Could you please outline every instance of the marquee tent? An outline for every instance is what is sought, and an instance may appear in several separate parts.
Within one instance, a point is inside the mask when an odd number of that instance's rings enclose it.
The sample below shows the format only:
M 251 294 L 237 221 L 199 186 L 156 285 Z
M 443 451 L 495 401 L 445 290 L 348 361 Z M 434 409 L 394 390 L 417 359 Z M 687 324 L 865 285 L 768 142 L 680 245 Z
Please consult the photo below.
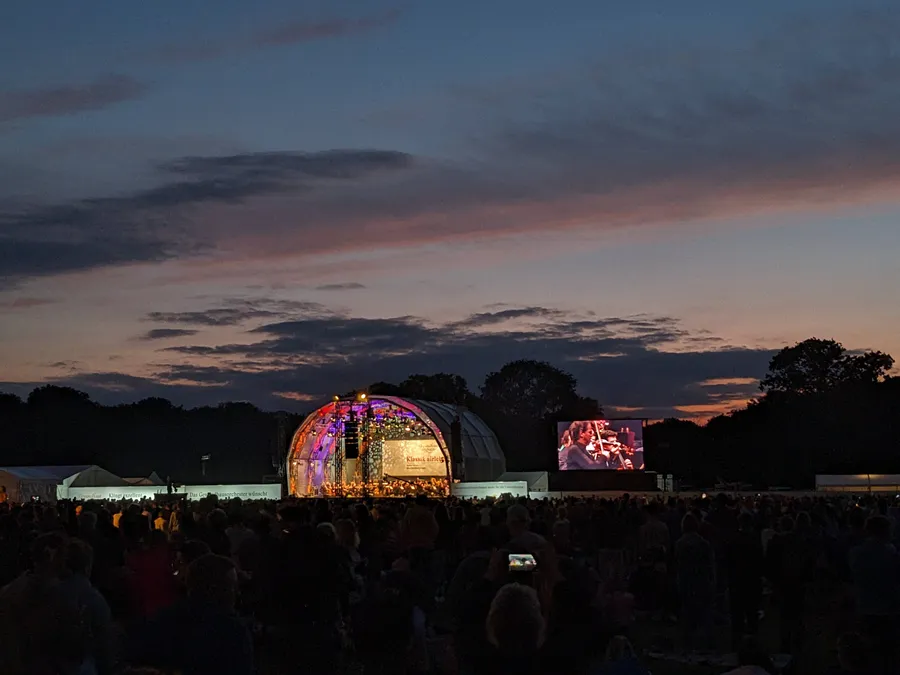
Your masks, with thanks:
M 0 467 L 0 486 L 4 486 L 10 499 L 19 502 L 28 501 L 35 498 L 45 501 L 54 501 L 66 497 L 70 487 L 118 486 L 127 484 L 123 479 L 96 465 L 72 465 L 64 466 Z
M 549 476 L 547 471 L 527 471 L 525 472 L 504 472 L 498 479 L 498 481 L 523 481 L 527 483 L 529 493 L 534 492 L 545 492 L 549 490 Z

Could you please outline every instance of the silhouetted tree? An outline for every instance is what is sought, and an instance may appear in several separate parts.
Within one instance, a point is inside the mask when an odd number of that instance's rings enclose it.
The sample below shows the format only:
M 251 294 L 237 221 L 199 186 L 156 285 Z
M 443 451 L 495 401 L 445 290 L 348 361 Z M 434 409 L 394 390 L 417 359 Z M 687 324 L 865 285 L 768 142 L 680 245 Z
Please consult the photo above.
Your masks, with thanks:
M 566 404 L 557 412 L 556 417 L 559 420 L 589 420 L 602 418 L 604 413 L 602 408 L 597 400 L 589 397 L 576 396 L 576 398 Z
M 456 374 L 439 373 L 430 375 L 420 374 L 411 375 L 399 384 L 384 382 L 375 382 L 364 389 L 370 395 L 394 396 L 459 405 L 468 405 L 473 395 L 469 391 L 466 379 Z M 351 392 L 345 396 L 353 396 L 357 392 Z
M 846 385 L 874 384 L 882 380 L 893 367 L 894 361 L 890 355 L 877 351 L 850 353 L 838 341 L 811 338 L 780 350 L 771 360 L 768 373 L 760 384 L 761 390 L 767 394 L 810 395 L 824 394 Z
M 369 395 L 396 396 L 402 396 L 402 390 L 396 384 L 380 381 L 370 385 L 366 390 Z
M 14 394 L 0 392 L 0 414 L 13 414 L 21 411 L 24 405 L 24 403 L 20 397 Z
M 692 421 L 671 418 L 649 425 L 644 430 L 644 437 L 646 452 L 645 461 L 649 469 L 662 474 L 672 473 L 677 476 L 694 476 L 707 478 L 714 478 L 714 470 L 706 471 L 697 471 L 697 465 L 705 460 L 706 450 L 706 437 L 704 428 Z
M 481 397 L 473 403 L 474 409 L 495 431 L 505 452 L 508 470 L 555 469 L 557 460 L 551 449 L 555 449 L 555 422 L 602 417 L 602 410 L 596 400 L 579 396 L 577 392 L 577 381 L 571 374 L 544 362 L 529 360 L 509 362 L 497 371 L 489 374 L 481 387 Z
M 50 410 L 70 409 L 84 409 L 95 405 L 87 393 L 79 391 L 73 388 L 50 385 L 34 388 L 26 400 L 29 406 L 36 409 L 43 408 Z
M 402 396 L 417 399 L 459 405 L 466 405 L 471 397 L 465 378 L 454 374 L 438 373 L 430 375 L 414 374 L 399 384 L 399 388 Z
M 207 467 L 206 483 L 253 482 L 273 472 L 271 457 L 278 456 L 279 424 L 277 414 L 264 412 L 247 403 L 228 403 L 215 407 L 184 409 L 160 398 L 145 399 L 137 403 L 108 406 L 96 404 L 83 392 L 64 387 L 44 386 L 33 391 L 25 403 L 11 395 L 0 395 L 0 454 L 4 465 L 61 465 L 98 464 L 119 475 L 130 477 L 148 476 L 154 470 L 181 483 L 203 482 L 200 457 L 206 454 L 213 455 Z M 301 415 L 288 415 L 290 428 L 299 426 Z
M 489 374 L 481 387 L 481 397 L 484 403 L 494 408 L 502 414 L 517 418 L 548 419 L 556 416 L 568 406 L 574 407 L 580 398 L 576 389 L 577 381 L 574 376 L 545 362 L 530 360 L 518 360 L 506 364 L 500 370 Z

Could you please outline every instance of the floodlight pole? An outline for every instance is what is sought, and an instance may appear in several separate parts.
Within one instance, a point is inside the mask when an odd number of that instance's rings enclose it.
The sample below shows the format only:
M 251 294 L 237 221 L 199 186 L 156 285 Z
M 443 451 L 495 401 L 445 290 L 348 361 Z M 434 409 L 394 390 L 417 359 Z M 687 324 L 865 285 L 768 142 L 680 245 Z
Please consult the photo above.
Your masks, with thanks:
M 289 488 L 289 468 L 288 464 L 290 456 L 290 450 L 288 438 L 288 426 L 289 420 L 288 416 L 285 412 L 281 411 L 276 414 L 278 424 L 276 442 L 276 452 L 273 458 L 273 463 L 282 484 L 282 494 L 287 496 Z

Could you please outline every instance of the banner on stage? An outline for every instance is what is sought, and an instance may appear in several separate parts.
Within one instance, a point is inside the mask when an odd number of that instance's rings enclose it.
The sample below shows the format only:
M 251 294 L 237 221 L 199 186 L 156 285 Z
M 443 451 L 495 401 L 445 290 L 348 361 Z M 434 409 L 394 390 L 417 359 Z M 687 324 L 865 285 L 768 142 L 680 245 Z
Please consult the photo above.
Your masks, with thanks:
M 392 440 L 384 440 L 382 448 L 382 472 L 385 476 L 408 477 L 445 477 L 447 471 L 445 458 L 437 441 L 431 437 L 424 439 Z

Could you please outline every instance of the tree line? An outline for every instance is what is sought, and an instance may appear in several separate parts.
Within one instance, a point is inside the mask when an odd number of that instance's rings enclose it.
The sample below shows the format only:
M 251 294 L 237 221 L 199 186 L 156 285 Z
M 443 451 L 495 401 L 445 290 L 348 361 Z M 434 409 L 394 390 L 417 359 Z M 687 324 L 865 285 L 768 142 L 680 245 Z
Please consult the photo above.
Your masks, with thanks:
M 720 480 L 748 483 L 763 489 L 771 486 L 810 487 L 816 473 L 900 473 L 900 378 L 889 376 L 894 360 L 882 352 L 850 352 L 837 342 L 812 338 L 782 350 L 773 357 L 757 398 L 739 411 L 713 418 L 705 425 L 674 418 L 649 425 L 645 431 L 647 469 L 672 474 L 691 485 L 708 486 Z M 102 406 L 75 389 L 48 385 L 37 388 L 24 400 L 12 394 L 0 394 L 0 463 L 5 466 L 96 464 L 125 477 L 147 476 L 153 471 L 179 482 L 254 482 L 271 473 L 303 415 L 265 412 L 248 403 L 223 403 L 217 406 L 186 409 L 159 397 L 115 406 Z M 541 361 L 513 361 L 487 376 L 477 392 L 471 391 L 465 379 L 455 374 L 412 375 L 400 383 L 375 382 L 365 389 L 370 395 L 393 395 L 465 406 L 484 419 L 496 433 L 506 454 L 508 470 L 555 470 L 555 421 L 598 418 L 604 413 L 598 401 L 579 395 L 575 376 Z

